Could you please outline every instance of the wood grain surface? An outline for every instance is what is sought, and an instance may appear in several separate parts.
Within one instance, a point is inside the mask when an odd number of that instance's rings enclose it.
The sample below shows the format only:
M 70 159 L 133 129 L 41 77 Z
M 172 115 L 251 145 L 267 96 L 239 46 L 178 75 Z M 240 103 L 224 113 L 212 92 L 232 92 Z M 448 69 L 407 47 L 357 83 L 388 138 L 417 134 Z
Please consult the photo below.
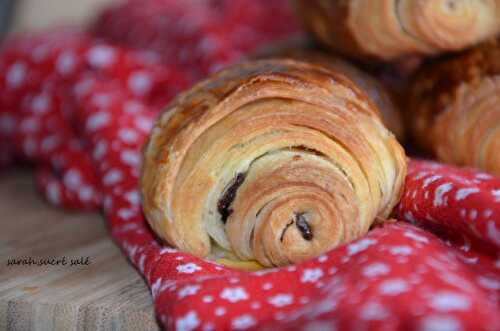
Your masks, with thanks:
M 158 326 L 155 320 L 151 297 L 143 279 L 129 263 L 108 236 L 104 220 L 97 214 L 63 211 L 54 208 L 45 203 L 35 191 L 31 171 L 19 170 L 12 173 L 0 175 L 0 330 L 157 330 Z M 66 258 L 66 266 L 8 265 L 9 259 L 30 258 L 36 261 L 49 258 Z M 88 256 L 88 265 L 71 266 L 71 259 L 84 259 L 83 263 Z

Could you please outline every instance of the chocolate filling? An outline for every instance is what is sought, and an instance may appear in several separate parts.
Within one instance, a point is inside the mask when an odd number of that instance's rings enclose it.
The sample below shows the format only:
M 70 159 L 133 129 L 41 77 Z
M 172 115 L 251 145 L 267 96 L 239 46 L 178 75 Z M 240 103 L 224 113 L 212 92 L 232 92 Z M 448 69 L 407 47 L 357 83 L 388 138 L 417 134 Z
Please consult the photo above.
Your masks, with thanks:
M 313 239 L 313 234 L 311 228 L 306 219 L 304 215 L 304 213 L 296 213 L 295 216 L 295 223 L 297 227 L 301 233 L 304 239 L 309 241 Z
M 299 146 L 295 146 L 291 147 L 291 150 L 295 151 L 308 153 L 311 154 L 318 156 L 325 157 L 325 155 L 321 152 L 317 150 L 309 148 L 303 145 L 297 145 Z
M 230 215 L 234 212 L 230 207 L 236 196 L 238 188 L 241 186 L 245 179 L 246 175 L 245 173 L 238 173 L 236 177 L 234 178 L 232 182 L 222 195 L 217 204 L 218 211 L 221 216 L 221 222 L 225 223 Z
M 295 223 L 296 226 L 301 233 L 302 237 L 306 240 L 309 241 L 313 239 L 313 234 L 311 228 L 306 219 L 304 215 L 306 213 L 295 213 L 294 215 L 294 219 L 289 222 L 283 230 L 283 231 L 280 237 L 280 241 L 282 242 L 286 231 L 291 225 Z

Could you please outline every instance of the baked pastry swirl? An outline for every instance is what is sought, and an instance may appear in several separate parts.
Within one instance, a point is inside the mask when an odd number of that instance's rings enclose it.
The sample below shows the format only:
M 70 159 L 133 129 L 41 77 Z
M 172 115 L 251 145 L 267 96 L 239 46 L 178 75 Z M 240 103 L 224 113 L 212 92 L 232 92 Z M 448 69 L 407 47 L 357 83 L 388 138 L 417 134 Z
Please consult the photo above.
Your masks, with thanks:
M 392 60 L 407 55 L 423 54 L 428 55 L 466 48 L 495 35 L 499 32 L 500 4 L 499 0 L 375 0 L 295 0 L 297 12 L 307 28 L 322 42 L 332 48 L 356 57 L 365 57 L 383 60 Z
M 341 243 L 351 240 L 367 232 L 375 219 L 385 220 L 399 199 L 406 170 L 406 158 L 403 150 L 394 137 L 381 123 L 376 107 L 354 84 L 343 76 L 320 66 L 292 60 L 260 60 L 241 64 L 221 72 L 178 96 L 166 109 L 157 121 L 145 149 L 141 183 L 144 212 L 153 230 L 171 245 L 200 257 L 211 257 L 218 246 L 242 260 L 254 260 L 265 266 L 282 266 L 317 256 Z
M 407 101 L 409 106 L 407 115 L 410 128 L 415 141 L 423 148 L 431 152 L 441 161 L 461 165 L 477 167 L 500 176 L 500 40 L 493 40 L 457 55 L 440 60 L 422 68 L 415 77 Z

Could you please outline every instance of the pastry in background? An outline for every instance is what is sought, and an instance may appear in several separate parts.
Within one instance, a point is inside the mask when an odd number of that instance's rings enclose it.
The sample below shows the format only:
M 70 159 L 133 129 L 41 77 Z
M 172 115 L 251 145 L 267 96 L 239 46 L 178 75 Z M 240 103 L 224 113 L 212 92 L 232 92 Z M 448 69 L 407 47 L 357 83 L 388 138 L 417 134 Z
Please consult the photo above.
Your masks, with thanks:
M 281 47 L 270 48 L 262 51 L 258 55 L 259 58 L 289 58 L 301 61 L 305 61 L 324 66 L 339 73 L 343 74 L 352 81 L 374 102 L 381 114 L 382 120 L 389 130 L 394 133 L 400 142 L 404 140 L 404 127 L 401 114 L 393 99 L 393 97 L 382 83 L 370 74 L 338 56 L 320 51 L 312 48 L 304 42 L 302 45 L 295 43 L 298 46 L 290 45 L 284 45 Z
M 442 59 L 423 67 L 417 74 L 407 98 L 408 112 L 408 123 L 415 141 L 423 148 L 434 153 L 438 160 L 459 165 L 476 167 L 500 176 L 500 40 L 494 40 L 483 44 L 465 52 Z
M 339 245 L 364 235 L 375 222 L 387 219 L 400 197 L 407 166 L 404 151 L 395 138 L 382 123 L 374 103 L 345 76 L 318 65 L 285 59 L 246 62 L 221 72 L 196 85 L 190 90 L 179 95 L 166 109 L 157 121 L 145 149 L 141 184 L 144 212 L 153 230 L 169 244 L 200 257 L 216 258 L 233 256 L 239 261 L 256 261 L 264 266 L 279 266 L 300 262 L 319 255 Z
M 294 0 L 297 13 L 301 18 L 306 28 L 320 41 L 331 48 L 355 57 L 389 61 L 408 55 L 430 55 L 463 49 L 496 35 L 500 29 L 500 1 L 496 0 L 396 0 Z

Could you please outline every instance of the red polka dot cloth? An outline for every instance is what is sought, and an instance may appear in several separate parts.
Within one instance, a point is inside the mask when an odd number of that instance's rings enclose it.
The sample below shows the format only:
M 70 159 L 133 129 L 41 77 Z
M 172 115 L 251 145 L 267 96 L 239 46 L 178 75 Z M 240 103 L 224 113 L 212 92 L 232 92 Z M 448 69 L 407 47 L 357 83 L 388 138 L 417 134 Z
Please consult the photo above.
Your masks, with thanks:
M 171 65 L 181 66 L 193 79 L 198 79 L 238 59 L 259 47 L 279 38 L 286 38 L 299 33 L 298 25 L 292 11 L 288 6 L 288 0 L 149 0 L 147 1 L 129 1 L 119 7 L 107 9 L 95 23 L 94 29 L 97 35 L 128 46 L 158 51 L 164 61 Z
M 159 51 L 144 51 L 145 44 L 126 48 L 127 41 L 112 43 L 75 30 L 59 30 L 35 36 L 25 36 L 7 41 L 0 52 L 0 164 L 3 169 L 15 160 L 30 161 L 36 165 L 38 187 L 48 202 L 57 206 L 81 209 L 102 209 L 113 237 L 150 286 L 158 319 L 165 329 L 182 330 L 455 330 L 500 330 L 500 179 L 484 173 L 425 161 L 412 160 L 402 200 L 396 211 L 399 221 L 373 229 L 366 236 L 299 265 L 253 272 L 238 271 L 182 253 L 159 242 L 148 227 L 141 211 L 138 181 L 142 146 L 161 107 L 174 95 L 193 81 L 192 70 L 199 76 L 206 72 L 206 58 L 187 71 Z M 225 1 L 210 1 L 210 6 L 195 14 L 175 2 L 152 0 L 144 3 L 176 3 L 179 11 L 185 10 L 196 21 L 205 11 L 230 9 L 220 7 Z M 241 41 L 250 50 L 273 36 L 265 31 L 266 38 Z M 233 18 L 252 27 L 254 16 Z M 141 26 L 142 33 L 164 30 Z M 203 58 L 204 50 L 202 46 L 197 52 L 192 58 Z M 142 18 L 141 7 L 132 11 Z M 167 31 L 175 31 L 167 19 Z M 187 6 L 194 5 L 194 1 L 186 1 Z M 224 42 L 224 49 L 233 46 Z

